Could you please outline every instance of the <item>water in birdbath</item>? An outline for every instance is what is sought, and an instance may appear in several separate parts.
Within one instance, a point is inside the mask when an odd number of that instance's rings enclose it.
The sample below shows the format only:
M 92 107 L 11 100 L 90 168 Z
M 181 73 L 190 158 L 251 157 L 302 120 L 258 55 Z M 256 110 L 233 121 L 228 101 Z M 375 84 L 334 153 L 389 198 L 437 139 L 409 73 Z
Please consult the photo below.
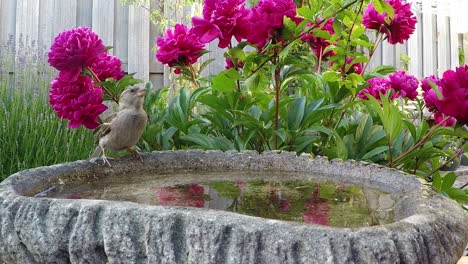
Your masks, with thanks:
M 123 174 L 100 177 L 88 177 L 68 182 L 60 181 L 47 190 L 35 195 L 37 197 L 44 197 L 70 199 L 92 199 L 126 201 L 152 205 L 194 207 L 228 211 L 258 217 L 311 224 L 315 224 L 338 227 L 359 227 L 386 224 L 394 221 L 394 209 L 399 198 L 394 194 L 385 193 L 377 190 L 357 187 L 352 185 L 310 181 L 300 180 L 297 173 L 238 172 L 192 173 L 178 174 L 159 174 L 129 175 Z

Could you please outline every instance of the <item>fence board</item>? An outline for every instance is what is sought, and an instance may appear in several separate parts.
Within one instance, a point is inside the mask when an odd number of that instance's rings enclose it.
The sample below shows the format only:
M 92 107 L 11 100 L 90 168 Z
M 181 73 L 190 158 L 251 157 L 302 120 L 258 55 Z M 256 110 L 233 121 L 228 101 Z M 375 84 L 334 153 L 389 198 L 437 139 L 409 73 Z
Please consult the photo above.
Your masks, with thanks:
M 442 16 L 438 16 L 437 19 L 437 57 L 438 65 L 437 72 L 440 77 L 444 72 L 450 68 L 450 61 L 451 57 L 450 50 L 450 37 L 449 32 L 448 17 Z
M 389 44 L 388 41 L 385 40 L 381 45 L 382 45 L 382 64 L 387 65 L 396 65 L 396 57 L 395 59 L 396 54 L 395 49 L 395 45 Z
M 423 75 L 426 76 L 436 73 L 434 70 L 435 63 L 433 54 L 435 49 L 433 43 L 433 34 L 434 30 L 433 25 L 433 15 L 428 10 L 424 10 L 424 8 L 430 8 L 423 5 L 423 13 L 422 17 L 423 25 L 423 31 L 426 34 L 422 34 L 423 42 Z
M 39 9 L 39 1 L 33 0 L 24 0 L 17 2 L 16 13 L 17 13 L 16 32 L 16 46 L 23 45 L 20 40 L 22 37 L 22 39 L 26 45 L 30 45 L 33 43 L 37 44 L 38 38 L 39 13 L 37 12 Z
M 141 7 L 131 6 L 129 7 L 128 40 L 128 72 L 136 72 L 135 77 L 148 81 L 149 79 L 149 60 L 148 56 L 149 42 L 149 23 L 150 25 L 149 13 Z
M 53 16 L 39 15 L 39 37 L 38 44 L 40 49 L 48 50 L 53 40 L 55 32 L 54 32 L 53 22 L 54 21 Z M 54 10 L 55 0 L 41 0 L 39 8 L 39 14 L 45 14 Z
M 419 13 L 417 16 L 418 23 L 416 25 L 415 30 L 411 38 L 407 42 L 407 54 L 410 59 L 409 65 L 408 69 L 410 73 L 420 78 L 423 77 L 423 55 L 422 49 L 423 51 L 422 32 L 422 15 Z
M 94 13 L 92 12 L 89 11 L 93 9 L 93 1 L 91 0 L 79 0 L 77 3 L 77 26 L 83 26 L 92 27 L 93 19 L 92 20 Z M 100 1 L 95 1 L 98 2 Z
M 76 0 L 55 0 L 54 12 L 49 12 L 54 14 L 54 23 L 53 25 L 54 29 L 53 31 L 55 35 L 64 30 L 72 28 L 76 26 L 77 2 Z
M 3 0 L 0 4 L 0 44 L 3 44 L 7 42 L 11 36 L 15 39 L 16 25 L 16 4 L 17 6 L 16 0 Z
M 98 1 L 93 1 L 92 14 L 92 27 L 94 32 L 96 32 L 103 42 L 104 46 L 112 46 L 114 38 L 114 0 L 100 0 Z M 108 51 L 112 54 L 113 52 L 112 50 Z
M 129 10 L 128 6 L 120 4 L 120 0 L 116 0 L 114 7 L 115 7 L 114 27 L 114 31 L 113 54 L 121 59 L 124 71 L 128 71 L 128 41 L 129 43 L 128 34 L 128 26 Z
M 459 48 L 463 48 L 462 45 L 462 40 L 460 43 L 459 39 L 459 35 L 461 38 L 461 34 L 457 34 L 456 31 L 454 23 L 451 23 L 449 19 L 450 41 L 450 46 L 449 44 L 450 50 L 450 63 L 449 68 L 454 69 L 458 66 L 459 66 Z

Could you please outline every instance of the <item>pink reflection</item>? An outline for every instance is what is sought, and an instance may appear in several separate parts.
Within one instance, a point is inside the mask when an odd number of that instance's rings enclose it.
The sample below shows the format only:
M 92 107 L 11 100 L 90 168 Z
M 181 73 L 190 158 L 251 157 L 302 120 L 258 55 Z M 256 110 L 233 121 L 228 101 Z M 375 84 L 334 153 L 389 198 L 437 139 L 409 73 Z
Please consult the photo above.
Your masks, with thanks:
M 306 202 L 305 207 L 304 218 L 304 222 L 310 224 L 316 224 L 330 226 L 329 219 L 329 215 L 330 205 L 328 200 L 319 197 L 320 189 L 318 185 L 315 190 L 312 194 L 312 197 Z
M 156 195 L 159 201 L 159 205 L 170 206 L 176 206 L 197 207 L 199 208 L 204 207 L 204 201 L 203 197 L 204 193 L 204 187 L 198 184 L 192 184 L 188 185 L 179 186 L 163 187 L 156 189 Z

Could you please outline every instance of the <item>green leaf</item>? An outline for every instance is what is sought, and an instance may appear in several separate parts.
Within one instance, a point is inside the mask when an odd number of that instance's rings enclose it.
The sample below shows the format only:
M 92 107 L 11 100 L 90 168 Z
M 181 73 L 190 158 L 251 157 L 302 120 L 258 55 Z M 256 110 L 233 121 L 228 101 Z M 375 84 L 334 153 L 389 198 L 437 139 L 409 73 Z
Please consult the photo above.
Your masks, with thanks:
M 372 77 L 382 77 L 394 72 L 395 72 L 396 68 L 392 66 L 388 66 L 384 65 L 386 66 L 379 66 L 374 68 L 365 75 L 367 77 L 364 79 L 368 79 Z
M 292 19 L 286 16 L 284 16 L 283 21 L 283 27 L 281 33 L 282 38 L 286 40 L 289 40 L 294 37 L 297 25 L 296 24 Z
M 365 160 L 371 159 L 374 156 L 378 154 L 382 153 L 386 151 L 388 151 L 388 146 L 379 146 L 381 147 L 377 147 L 372 150 L 368 152 L 360 159 Z
M 216 60 L 214 58 L 210 58 L 212 59 L 209 59 L 202 63 L 200 67 L 199 72 L 202 72 L 208 65 L 214 61 Z
M 458 188 L 453 188 L 453 187 L 449 189 L 444 192 L 451 198 L 458 201 L 466 204 L 467 202 L 468 204 L 468 196 L 466 192 Z
M 303 119 L 305 111 L 306 98 L 304 97 L 299 97 L 289 104 L 288 111 L 288 126 L 289 130 L 296 131 L 294 130 L 298 129 Z
M 240 48 L 238 47 L 234 47 L 229 50 L 229 54 L 233 57 L 234 57 L 242 61 L 244 61 L 246 57 L 246 55 L 244 51 Z
M 449 172 L 451 173 L 447 173 L 442 179 L 441 191 L 447 192 L 445 191 L 449 190 L 452 187 L 456 180 L 456 176 L 454 172 Z
M 302 8 L 298 8 L 297 11 L 298 15 L 299 15 L 305 18 L 311 19 L 313 18 L 315 14 L 313 10 L 307 7 L 300 7 Z
M 392 19 L 393 19 L 395 14 L 394 13 L 394 9 L 390 4 L 385 1 L 380 1 L 380 2 L 382 6 L 383 12 L 385 12 L 391 20 Z
M 323 73 L 323 80 L 326 82 L 335 82 L 341 79 L 341 74 L 338 72 L 331 71 L 327 71 Z
M 442 192 L 442 179 L 440 175 L 440 172 L 439 174 L 438 172 L 433 175 L 433 180 L 432 185 L 434 188 L 435 189 L 440 192 L 441 190 Z
M 286 140 L 286 132 L 284 128 L 280 128 L 274 133 L 280 138 L 282 142 L 285 142 Z
M 240 79 L 240 74 L 235 69 L 231 68 L 232 69 L 229 69 L 219 73 L 218 75 L 213 78 L 212 83 L 213 83 L 212 88 L 213 90 L 221 92 L 227 92 L 236 90 L 237 85 L 236 84 L 236 80 Z

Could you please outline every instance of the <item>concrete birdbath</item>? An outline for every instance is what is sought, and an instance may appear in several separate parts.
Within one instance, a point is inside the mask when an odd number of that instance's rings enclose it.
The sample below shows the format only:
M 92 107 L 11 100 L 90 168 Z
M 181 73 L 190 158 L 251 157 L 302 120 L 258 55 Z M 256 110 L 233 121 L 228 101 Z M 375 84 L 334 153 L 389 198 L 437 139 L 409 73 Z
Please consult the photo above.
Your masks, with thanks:
M 468 215 L 454 202 L 437 194 L 415 177 L 377 165 L 355 162 L 328 161 L 324 158 L 311 159 L 308 155 L 297 156 L 293 153 L 265 153 L 261 155 L 254 152 L 176 151 L 144 154 L 144 163 L 132 158 L 125 158 L 112 161 L 112 167 L 104 166 L 100 162 L 80 161 L 33 169 L 16 173 L 0 184 L 0 262 L 9 263 L 289 263 L 455 263 L 461 256 L 468 241 Z

